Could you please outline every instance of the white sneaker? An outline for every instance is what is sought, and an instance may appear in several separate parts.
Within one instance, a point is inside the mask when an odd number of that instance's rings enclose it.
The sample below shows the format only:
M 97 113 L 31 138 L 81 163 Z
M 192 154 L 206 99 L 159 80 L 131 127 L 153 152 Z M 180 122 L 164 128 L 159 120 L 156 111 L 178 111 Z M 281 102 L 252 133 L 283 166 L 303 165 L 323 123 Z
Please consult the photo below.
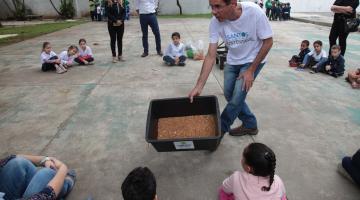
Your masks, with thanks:
M 63 70 L 61 66 L 60 68 L 60 65 L 55 65 L 56 71 L 56 73 L 61 74 L 65 72 L 67 72 Z
M 117 58 L 115 57 L 113 57 L 112 60 L 113 63 L 117 63 Z
M 61 64 L 59 65 L 61 69 L 62 67 L 62 70 L 66 72 L 67 71 L 67 67 L 66 69 L 65 65 Z

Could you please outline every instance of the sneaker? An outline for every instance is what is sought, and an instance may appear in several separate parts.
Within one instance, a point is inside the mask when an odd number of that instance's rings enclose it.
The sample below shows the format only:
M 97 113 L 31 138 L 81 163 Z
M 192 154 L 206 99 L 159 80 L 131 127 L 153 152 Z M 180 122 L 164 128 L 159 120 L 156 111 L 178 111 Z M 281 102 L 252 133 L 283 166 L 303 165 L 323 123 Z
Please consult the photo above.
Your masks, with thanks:
M 178 66 L 184 66 L 187 65 L 183 62 L 179 62 Z
M 149 54 L 144 52 L 141 56 L 142 57 L 144 57 L 149 56 L 147 55 Z
M 238 127 L 230 130 L 229 133 L 232 136 L 237 136 L 252 135 L 256 135 L 258 134 L 258 130 L 257 128 L 253 129 L 246 128 L 242 125 Z
M 342 175 L 344 177 L 351 181 L 353 184 L 354 182 L 352 178 L 351 178 L 347 171 L 343 168 L 342 163 L 339 163 L 338 166 L 338 170 L 337 168 L 338 173 Z
M 309 70 L 311 71 L 309 73 L 313 74 L 317 73 L 313 70 Z
M 121 57 L 123 56 L 118 56 L 118 61 L 122 62 L 126 61 Z
M 117 63 L 117 58 L 115 57 L 113 57 L 112 60 L 113 63 Z
M 169 66 L 173 66 L 173 64 L 169 62 L 165 62 L 166 65 Z
M 55 65 L 56 71 L 56 73 L 61 74 L 67 72 L 62 68 L 59 66 L 61 65 Z
M 62 70 L 66 72 L 67 70 L 67 66 L 63 64 L 58 65 L 61 66 L 59 67 L 63 69 Z
M 163 54 L 160 50 L 158 53 L 157 51 L 157 55 L 162 56 L 163 56 Z
M 94 62 L 88 62 L 88 65 L 94 65 Z

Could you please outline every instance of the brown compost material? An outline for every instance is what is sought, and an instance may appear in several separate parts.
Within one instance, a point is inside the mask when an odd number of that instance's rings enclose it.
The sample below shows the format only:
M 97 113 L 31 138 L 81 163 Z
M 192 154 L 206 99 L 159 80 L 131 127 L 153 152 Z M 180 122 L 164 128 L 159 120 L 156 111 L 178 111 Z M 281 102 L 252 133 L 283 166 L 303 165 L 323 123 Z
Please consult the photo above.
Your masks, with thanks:
M 216 115 L 194 115 L 192 116 L 175 117 L 161 118 L 158 119 L 157 130 L 157 139 L 168 139 L 189 138 L 194 138 L 211 137 L 216 135 L 216 130 L 217 126 L 216 121 Z

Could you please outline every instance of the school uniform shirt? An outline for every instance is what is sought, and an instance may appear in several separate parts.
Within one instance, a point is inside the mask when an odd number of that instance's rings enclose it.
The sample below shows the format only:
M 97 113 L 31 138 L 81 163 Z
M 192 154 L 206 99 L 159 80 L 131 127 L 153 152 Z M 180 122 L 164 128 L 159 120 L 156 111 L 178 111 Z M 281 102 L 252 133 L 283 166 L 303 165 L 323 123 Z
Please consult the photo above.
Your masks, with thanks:
M 165 52 L 165 53 L 166 56 L 170 56 L 172 58 L 183 56 L 185 56 L 185 45 L 183 43 L 179 43 L 179 45 L 177 45 L 177 46 L 172 43 L 170 44 L 169 44 Z
M 263 186 L 269 187 L 269 178 L 256 176 L 245 172 L 236 171 L 229 177 L 223 181 L 222 188 L 225 193 L 229 194 L 233 194 L 236 200 L 286 200 L 286 191 L 283 183 L 281 179 L 276 174 L 274 177 L 274 181 L 271 186 L 269 191 L 262 191 Z
M 135 6 L 136 10 L 139 10 L 139 14 L 151 14 L 156 12 L 156 9 L 158 4 L 158 0 L 136 0 L 135 2 Z
M 73 63 L 74 57 L 75 56 L 69 56 L 67 51 L 62 51 L 59 55 L 59 59 L 61 60 L 61 64 L 71 65 Z
M 84 50 L 81 48 L 79 48 L 79 56 L 83 56 L 81 57 L 85 56 L 89 56 L 93 57 L 93 54 L 91 48 L 88 46 L 87 45 L 85 50 Z
M 313 57 L 316 62 L 318 62 L 322 59 L 320 58 L 327 58 L 328 56 L 327 57 L 327 53 L 326 51 L 322 49 L 320 53 L 318 54 L 314 51 L 316 50 L 312 50 L 309 54 L 308 52 L 308 55 Z
M 228 20 L 220 23 L 214 16 L 211 20 L 209 30 L 210 34 L 209 37 L 210 43 L 218 43 L 220 36 L 228 48 L 227 63 L 231 65 L 241 65 L 247 63 L 253 62 L 262 47 L 263 41 L 265 39 L 271 38 L 273 36 L 273 32 L 269 23 L 268 19 L 265 14 L 259 6 L 254 3 L 250 2 L 242 2 L 241 5 L 242 9 L 242 13 L 240 18 L 232 21 Z M 266 60 L 266 57 L 262 62 L 263 64 Z
M 40 56 L 40 60 L 41 64 L 43 64 L 50 60 L 51 57 L 57 56 L 55 52 L 51 51 L 48 55 L 45 51 L 43 51 Z
M 333 5 L 342 6 L 351 6 L 354 10 L 355 11 L 351 14 L 337 13 L 335 13 L 334 17 L 334 21 L 341 21 L 342 19 L 342 17 L 349 18 L 355 18 L 356 16 L 356 9 L 359 5 L 359 0 L 336 0 Z
M 298 55 L 301 60 L 302 63 L 304 59 L 306 54 L 310 53 L 311 52 L 309 48 L 307 48 L 305 49 L 301 51 L 300 51 L 299 55 Z
M 330 68 L 330 72 L 336 76 L 340 76 L 344 74 L 345 68 L 345 60 L 343 56 L 341 55 L 340 55 L 336 58 L 335 58 L 331 56 L 329 57 L 327 62 L 326 65 L 330 65 L 331 69 Z

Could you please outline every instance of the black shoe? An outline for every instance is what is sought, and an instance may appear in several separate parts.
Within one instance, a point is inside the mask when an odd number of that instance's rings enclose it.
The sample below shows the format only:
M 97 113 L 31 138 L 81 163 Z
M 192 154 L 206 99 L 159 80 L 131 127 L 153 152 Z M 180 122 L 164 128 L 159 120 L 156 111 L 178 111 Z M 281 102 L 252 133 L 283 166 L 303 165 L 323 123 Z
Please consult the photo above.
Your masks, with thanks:
M 144 57 L 149 56 L 147 55 L 149 54 L 144 52 L 141 56 L 142 57 Z
M 258 130 L 257 128 L 253 129 L 246 128 L 241 125 L 241 126 L 230 130 L 229 133 L 232 136 L 237 136 L 252 135 L 256 135 L 258 134 Z
M 158 53 L 157 51 L 157 55 L 162 56 L 163 56 L 163 54 L 160 50 Z
M 181 66 L 185 66 L 186 64 L 183 62 L 181 62 L 177 65 Z

